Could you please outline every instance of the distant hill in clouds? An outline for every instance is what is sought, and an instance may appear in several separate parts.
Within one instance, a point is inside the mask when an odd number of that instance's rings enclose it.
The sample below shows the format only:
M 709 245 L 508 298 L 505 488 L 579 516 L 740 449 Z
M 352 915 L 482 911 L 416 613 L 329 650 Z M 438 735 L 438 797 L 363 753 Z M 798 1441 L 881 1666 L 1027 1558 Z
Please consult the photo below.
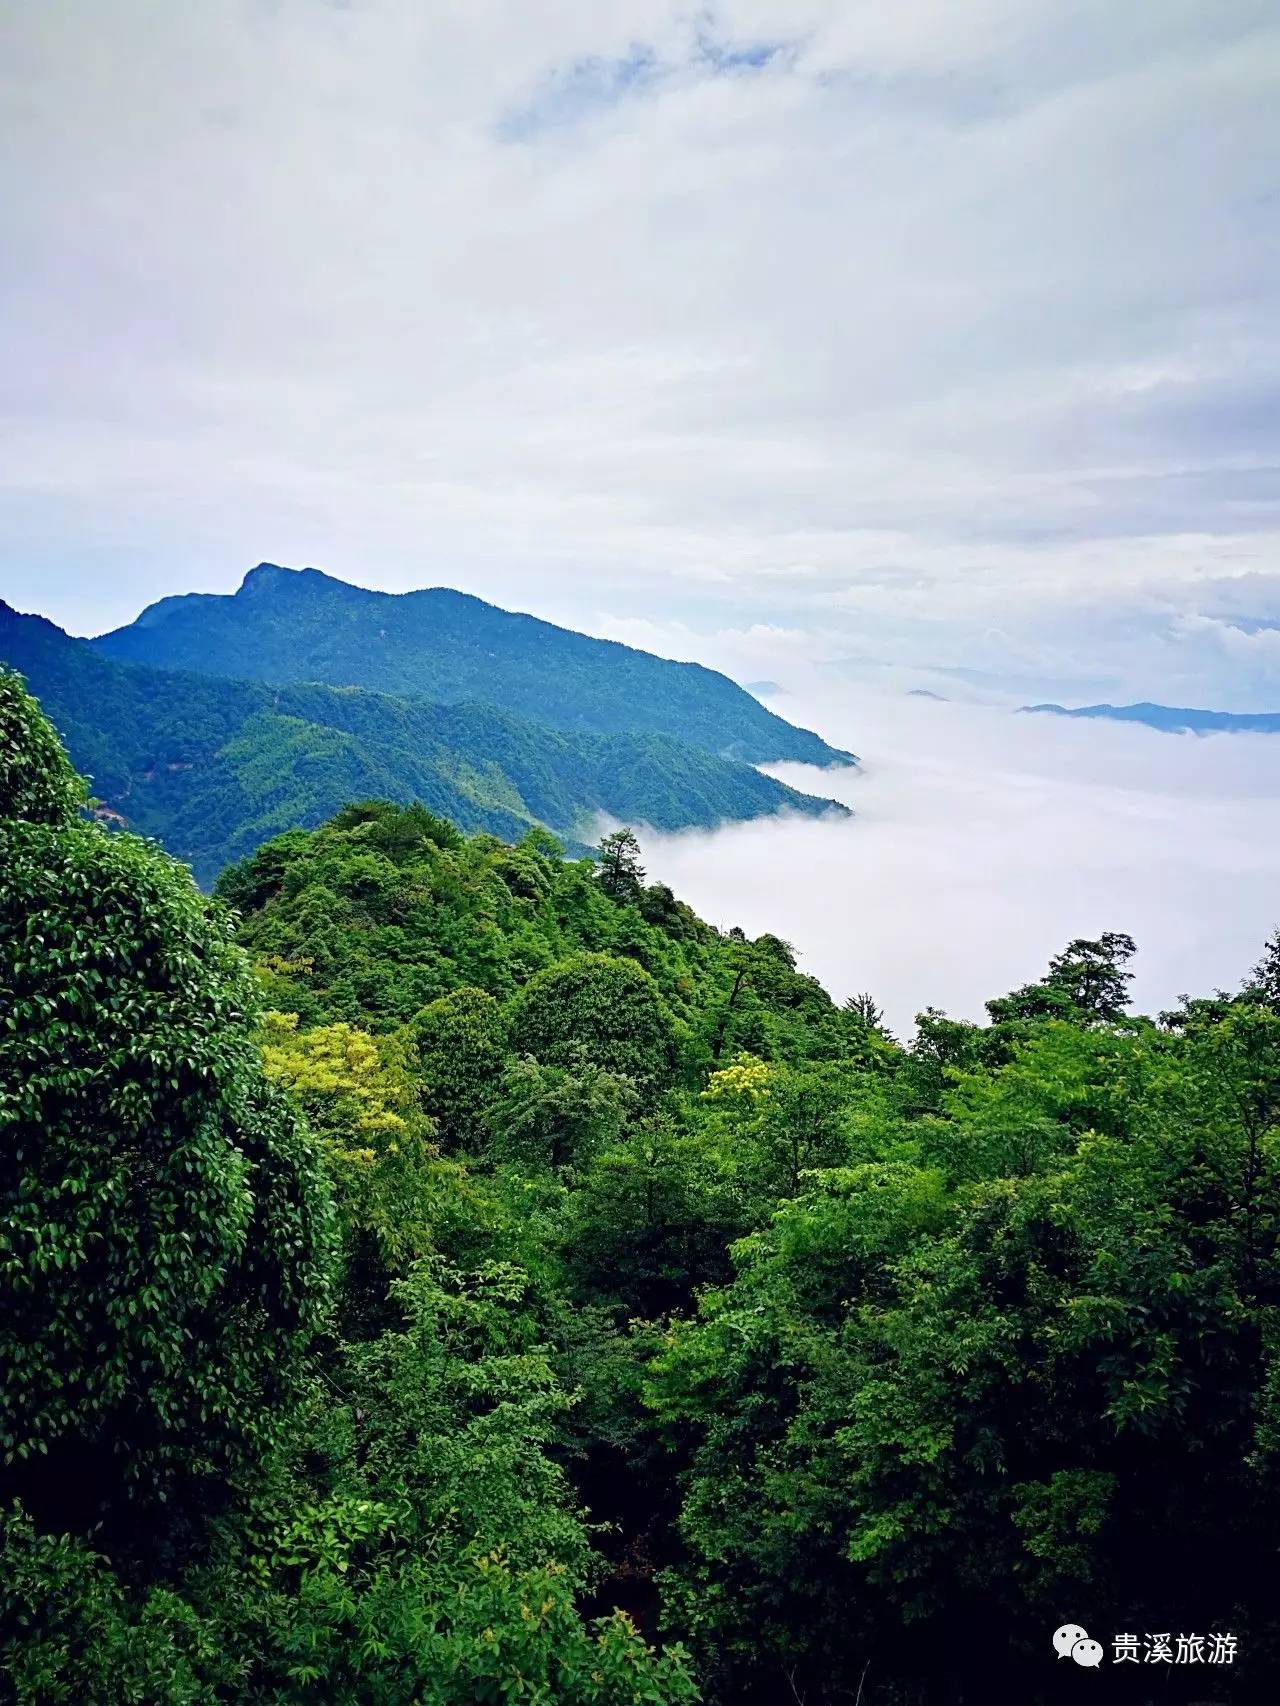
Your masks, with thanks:
M 265 563 L 252 570 L 234 595 L 191 594 L 163 599 L 149 607 L 131 624 L 92 642 L 102 654 L 115 660 L 276 683 L 319 682 L 450 703 L 480 701 L 566 731 L 665 735 L 718 755 L 754 764 L 789 760 L 824 766 L 856 763 L 855 758 L 773 714 L 727 677 L 700 665 L 665 660 L 613 641 L 595 639 L 443 587 L 394 595 L 356 587 L 311 568 L 296 571 Z
M 1204 709 L 1172 707 L 1149 702 L 1144 702 L 1123 706 L 1100 704 L 1070 708 L 1050 703 L 1024 706 L 1019 709 L 1026 713 L 1040 713 L 1073 718 L 1097 718 L 1140 724 L 1163 732 L 1176 733 L 1200 733 L 1223 732 L 1280 734 L 1280 712 L 1256 713 L 1236 713 Z
M 597 814 L 665 829 L 707 827 L 787 809 L 814 815 L 848 808 L 802 794 L 744 764 L 658 731 L 553 730 L 490 704 L 442 704 L 322 683 L 277 685 L 119 661 L 94 643 L 73 638 L 44 618 L 19 614 L 0 600 L 0 661 L 24 674 L 108 811 L 191 864 L 201 883 L 284 828 L 317 826 L 346 804 L 374 797 L 405 803 L 415 799 L 461 826 L 514 840 L 538 823 L 573 841 Z

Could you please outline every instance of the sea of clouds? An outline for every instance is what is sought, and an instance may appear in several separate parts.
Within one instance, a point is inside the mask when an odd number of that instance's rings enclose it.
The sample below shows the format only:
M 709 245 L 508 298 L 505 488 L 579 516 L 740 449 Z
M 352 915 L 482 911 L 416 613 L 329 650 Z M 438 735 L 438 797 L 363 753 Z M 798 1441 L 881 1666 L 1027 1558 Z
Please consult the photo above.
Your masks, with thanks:
M 854 809 L 853 819 L 781 817 L 702 832 L 640 834 L 648 871 L 717 924 L 782 935 L 796 947 L 800 964 L 839 998 L 868 989 L 900 1033 L 910 1033 L 914 1014 L 931 1003 L 958 1017 L 982 1018 L 984 1000 L 1041 975 L 1051 955 L 1074 936 L 1126 930 L 1139 942 L 1133 1004 L 1151 1013 L 1189 993 L 1237 987 L 1280 917 L 1280 736 L 1174 736 L 1114 723 L 1018 714 L 1014 706 L 931 701 L 889 689 L 827 679 L 770 699 L 771 708 L 863 757 L 861 769 L 823 771 L 788 763 L 770 772 L 806 792 L 836 797 Z

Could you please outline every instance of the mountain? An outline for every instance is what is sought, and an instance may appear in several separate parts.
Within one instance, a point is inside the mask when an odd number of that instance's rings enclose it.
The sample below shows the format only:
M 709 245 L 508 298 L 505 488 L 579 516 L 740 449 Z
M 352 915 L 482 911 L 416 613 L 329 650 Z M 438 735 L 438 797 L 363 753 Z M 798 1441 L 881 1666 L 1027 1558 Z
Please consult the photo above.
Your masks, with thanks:
M 784 808 L 812 815 L 848 808 L 797 792 L 750 767 L 659 733 L 560 732 L 484 704 L 437 704 L 346 687 L 313 684 L 282 687 L 116 661 L 40 617 L 19 614 L 0 600 L 0 661 L 20 671 L 65 739 L 76 767 L 89 774 L 105 814 L 159 840 L 208 884 L 220 869 L 286 828 L 315 826 L 352 801 L 375 798 L 405 803 L 415 799 L 461 826 L 515 840 L 536 823 L 572 840 L 597 813 L 669 830 L 766 815 Z
M 1027 713 L 1043 713 L 1072 718 L 1097 718 L 1142 724 L 1162 732 L 1181 733 L 1206 733 L 1219 732 L 1280 734 L 1280 713 L 1234 713 L 1203 709 L 1171 707 L 1149 702 L 1122 706 L 1101 704 L 1070 708 L 1050 703 L 1024 706 L 1020 709 Z
M 263 563 L 249 573 L 235 595 L 190 594 L 159 600 L 128 625 L 93 642 L 102 653 L 116 660 L 275 683 L 309 681 L 421 697 L 440 703 L 482 701 L 562 730 L 667 735 L 717 754 L 754 764 L 788 760 L 825 766 L 855 763 L 857 759 L 771 713 L 734 682 L 700 665 L 668 661 L 621 644 L 586 636 L 443 587 L 394 595 L 358 588 L 310 568 L 298 571 Z

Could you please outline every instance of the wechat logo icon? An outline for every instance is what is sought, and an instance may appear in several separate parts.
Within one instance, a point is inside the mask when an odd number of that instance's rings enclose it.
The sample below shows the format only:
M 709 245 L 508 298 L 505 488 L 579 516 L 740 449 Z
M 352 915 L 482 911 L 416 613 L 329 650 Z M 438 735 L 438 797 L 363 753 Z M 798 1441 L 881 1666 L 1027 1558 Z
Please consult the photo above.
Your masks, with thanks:
M 1102 1663 L 1103 1649 L 1101 1644 L 1091 1639 L 1083 1626 L 1068 1623 L 1058 1628 L 1052 1638 L 1054 1648 L 1060 1659 L 1069 1656 L 1079 1665 L 1086 1668 L 1096 1668 Z

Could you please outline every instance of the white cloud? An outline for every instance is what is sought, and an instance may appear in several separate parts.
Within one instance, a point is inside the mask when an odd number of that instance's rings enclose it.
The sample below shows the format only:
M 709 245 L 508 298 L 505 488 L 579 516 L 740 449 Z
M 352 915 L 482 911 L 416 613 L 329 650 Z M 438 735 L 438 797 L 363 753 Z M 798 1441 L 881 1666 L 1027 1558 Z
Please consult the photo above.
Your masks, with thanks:
M 517 9 L 482 0 L 424 8 L 408 0 L 211 0 L 200 8 L 73 0 L 57 7 L 10 8 L 0 26 L 0 190 L 7 208 L 0 347 L 8 382 L 0 420 L 0 592 L 84 630 L 126 618 L 147 598 L 188 586 L 225 587 L 264 555 L 395 588 L 444 581 L 566 619 L 673 620 L 702 637 L 755 625 L 811 632 L 818 656 L 855 649 L 919 660 L 1103 675 L 1150 696 L 1280 698 L 1280 665 L 1259 645 L 1242 683 L 1237 655 L 1186 619 L 1232 615 L 1232 587 L 1280 583 L 1280 349 L 1275 211 L 1280 202 L 1280 18 L 1265 0 L 1171 0 L 1155 9 L 1096 1 L 742 0 L 713 8 L 549 0 Z
M 1142 1012 L 1172 1006 L 1180 994 L 1238 987 L 1280 919 L 1280 738 L 1259 736 L 1172 737 L 1134 726 L 1010 714 L 1006 709 L 885 696 L 862 688 L 822 689 L 782 675 L 793 691 L 774 701 L 778 710 L 862 755 L 863 772 L 825 772 L 788 764 L 775 773 L 807 791 L 838 795 L 858 813 L 852 821 L 766 820 L 715 831 L 641 836 L 647 868 L 714 922 L 782 935 L 797 947 L 801 968 L 819 977 L 838 999 L 867 988 L 903 1033 L 926 1004 L 940 1005 L 958 1017 L 982 1018 L 984 1000 L 1037 977 L 1071 937 L 1124 929 L 1140 943 L 1134 999 Z

